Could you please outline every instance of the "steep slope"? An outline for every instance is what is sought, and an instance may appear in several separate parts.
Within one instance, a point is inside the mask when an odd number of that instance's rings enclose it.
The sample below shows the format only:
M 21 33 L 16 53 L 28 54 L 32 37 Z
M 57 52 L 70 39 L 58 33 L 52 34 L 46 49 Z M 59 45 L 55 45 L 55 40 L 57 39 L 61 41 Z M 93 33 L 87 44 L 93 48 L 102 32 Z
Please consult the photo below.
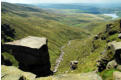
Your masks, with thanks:
M 106 50 L 107 48 L 108 43 L 113 41 L 117 41 L 120 42 L 121 40 L 118 36 L 119 35 L 121 30 L 120 26 L 121 24 L 120 20 L 116 21 L 115 21 L 109 24 L 108 23 L 106 27 L 105 25 L 105 29 L 98 34 L 98 35 L 90 37 L 86 39 L 78 40 L 79 39 L 75 40 L 71 40 L 71 43 L 69 45 L 65 45 L 65 48 L 63 50 L 65 54 L 64 55 L 63 60 L 60 65 L 58 70 L 57 74 L 62 73 L 76 73 L 85 72 L 94 71 L 101 69 L 105 69 L 106 66 L 104 66 L 108 64 L 106 63 L 112 60 L 113 55 L 110 52 L 110 50 Z M 71 61 L 78 61 L 77 69 L 73 70 L 71 68 L 71 64 L 70 66 Z M 100 67 L 97 68 L 97 63 L 99 59 L 100 62 L 100 58 L 102 60 L 101 63 Z M 101 73 L 105 75 L 107 74 Z M 107 28 L 110 27 L 110 29 Z M 105 62 L 106 59 L 107 62 Z M 107 73 L 108 75 L 108 70 Z M 114 69 L 113 71 L 115 71 Z
M 40 9 L 39 10 L 38 8 L 36 13 L 35 8 L 29 9 L 32 7 L 26 7 L 26 8 L 23 6 L 15 5 L 7 3 L 2 3 L 2 24 L 8 24 L 11 28 L 15 30 L 16 33 L 15 34 L 16 38 L 14 39 L 18 39 L 29 36 L 39 36 L 39 37 L 43 36 L 48 38 L 49 42 L 48 44 L 49 48 L 50 56 L 52 67 L 54 66 L 56 58 L 60 55 L 60 50 L 61 46 L 65 44 L 68 40 L 75 39 L 79 39 L 83 38 L 87 35 L 89 35 L 88 32 L 85 31 L 79 28 L 70 27 L 68 26 L 53 20 L 45 18 L 43 18 L 47 16 L 46 15 L 49 15 L 46 17 L 53 15 L 53 14 L 47 12 Z M 4 12 L 4 10 L 6 11 L 7 9 L 7 12 Z M 45 16 L 43 17 L 44 14 Z M 13 9 L 14 8 L 16 9 Z
M 83 72 L 90 72 L 94 71 L 96 72 L 98 71 L 101 76 L 102 76 L 104 80 L 112 80 L 112 76 L 113 72 L 117 70 L 117 69 L 118 68 L 109 69 L 109 70 L 106 69 L 107 65 L 110 61 L 114 60 L 113 56 L 112 51 L 110 48 L 108 51 L 108 43 L 114 41 L 120 42 L 121 41 L 120 37 L 121 29 L 121 20 L 118 20 L 109 24 L 105 25 L 108 22 L 102 23 L 104 19 L 101 18 L 101 22 L 93 24 L 94 23 L 88 24 L 86 24 L 87 25 L 83 29 L 79 27 L 74 27 L 68 25 L 66 21 L 73 22 L 73 18 L 75 19 L 81 15 L 73 16 L 72 18 L 70 13 L 69 17 L 66 13 L 66 15 L 65 20 L 68 16 L 68 20 L 63 21 L 64 19 L 63 15 L 61 15 L 62 19 L 56 17 L 60 16 L 60 14 L 53 13 L 33 7 L 28 7 L 19 5 L 15 5 L 7 3 L 2 3 L 2 37 L 2 43 L 6 42 L 6 40 L 9 41 L 26 37 L 27 36 L 36 36 L 43 37 L 41 36 L 47 37 L 49 41 L 48 44 L 50 56 L 51 66 L 52 64 L 52 69 L 57 66 L 57 75 L 48 77 L 44 78 L 39 78 L 36 80 L 41 80 L 45 79 L 46 80 L 54 78 L 55 79 L 61 78 L 66 80 L 67 79 L 82 79 L 86 80 L 87 77 L 87 73 L 85 78 L 85 76 L 82 76 L 86 74 Z M 6 79 L 6 75 L 7 76 L 11 78 L 11 76 L 13 76 L 18 79 L 22 77 L 23 80 L 23 76 L 21 76 L 21 77 L 16 74 L 6 74 L 6 68 L 10 70 L 11 72 L 11 69 L 5 66 L 1 66 L 4 68 L 2 68 L 4 76 L 1 76 Z M 16 60 L 12 56 L 5 52 L 2 56 L 3 58 L 8 59 L 13 62 L 16 67 L 18 63 L 14 61 Z M 72 68 L 73 65 L 70 63 L 74 61 L 78 62 L 77 66 L 74 71 Z M 95 20 L 100 20 L 100 17 L 93 15 L 89 15 L 86 17 L 90 16 L 91 17 L 90 22 L 93 17 L 93 21 L 96 17 L 99 17 Z M 56 59 L 58 63 L 59 61 L 59 67 L 56 63 Z M 80 78 L 80 73 L 84 73 L 81 77 Z M 19 71 L 21 73 L 19 75 L 23 74 L 23 72 Z M 8 33 L 10 33 L 13 35 L 8 35 Z M 96 36 L 92 34 L 95 34 L 98 33 Z M 84 24 L 85 26 L 84 22 L 79 25 Z M 32 74 L 34 78 L 36 76 Z M 92 78 L 88 78 L 87 80 L 89 80 Z M 70 73 L 66 75 L 65 74 L 65 73 Z M 62 73 L 59 76 L 58 74 Z M 96 63 L 100 62 L 100 64 Z M 13 8 L 16 7 L 16 9 Z M 86 16 L 84 13 L 83 16 L 85 15 Z M 62 54 L 62 55 L 59 54 L 63 53 Z M 13 66 L 12 69 L 14 69 Z M 120 70 L 120 65 L 119 68 Z
M 95 36 L 93 36 L 84 40 L 78 40 L 80 39 L 75 40 L 71 40 L 63 49 L 64 53 L 65 52 L 64 56 L 63 61 L 60 66 L 59 69 L 58 73 L 62 73 L 60 75 L 50 76 L 49 77 L 37 78 L 37 80 L 56 80 L 57 79 L 62 80 L 60 79 L 67 80 L 75 79 L 79 80 L 81 79 L 88 80 L 92 80 L 93 78 L 97 80 L 101 80 L 101 78 L 94 72 L 91 71 L 96 71 L 98 70 L 100 75 L 102 76 L 103 80 L 113 80 L 113 78 L 117 78 L 117 77 L 113 77 L 113 74 L 116 71 L 120 71 L 121 69 L 119 70 L 114 67 L 115 68 L 106 70 L 107 62 L 105 63 L 105 60 L 109 62 L 113 59 L 114 59 L 112 53 L 111 55 L 110 49 L 109 49 L 107 44 L 110 42 L 114 41 L 121 42 L 121 38 L 117 35 L 120 34 L 121 28 L 121 20 L 119 20 L 106 25 L 106 29 L 97 35 Z M 9 77 L 11 78 L 12 75 L 12 79 L 15 78 L 16 78 L 15 80 L 19 79 L 17 78 L 28 79 L 32 80 L 33 77 L 35 80 L 35 75 L 34 75 L 30 73 L 25 73 L 24 71 L 25 74 L 19 70 L 15 68 L 15 70 L 19 71 L 20 72 L 18 77 L 18 73 L 16 74 L 12 74 L 8 72 L 12 69 L 10 68 L 14 69 L 14 67 L 12 67 L 2 66 L 2 76 L 3 80 L 8 78 Z M 80 63 L 78 63 L 78 68 L 74 70 L 70 69 L 70 61 L 73 61 L 76 60 Z M 97 64 L 99 60 L 104 60 L 102 63 L 101 61 L 101 66 L 97 66 L 99 65 Z M 91 73 L 86 73 L 78 74 L 82 72 L 89 72 Z M 99 69 L 100 67 L 102 70 L 101 72 Z M 117 44 L 117 46 L 118 46 L 120 47 L 121 46 Z M 30 77 L 29 75 L 31 75 L 31 79 Z M 121 54 L 120 51 L 119 54 Z M 116 74 L 114 75 L 115 76 L 116 76 Z M 70 74 L 67 74 L 68 73 Z M 27 75 L 29 76 L 26 76 Z

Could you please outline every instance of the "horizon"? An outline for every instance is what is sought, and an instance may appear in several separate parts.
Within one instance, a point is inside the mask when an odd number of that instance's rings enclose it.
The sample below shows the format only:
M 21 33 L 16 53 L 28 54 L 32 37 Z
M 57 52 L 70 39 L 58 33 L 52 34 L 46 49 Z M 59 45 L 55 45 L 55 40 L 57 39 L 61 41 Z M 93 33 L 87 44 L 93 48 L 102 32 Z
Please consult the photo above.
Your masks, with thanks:
M 31 0 L 27 1 L 29 0 L 1 0 L 1 2 L 15 3 L 26 4 L 75 4 L 73 3 L 78 4 L 82 4 L 80 3 L 85 4 L 117 4 L 121 3 L 121 1 L 119 0 L 80 0 L 82 1 L 78 0 L 74 0 L 76 1 L 72 0 L 66 0 L 68 1 L 63 0 L 59 1 L 53 0 L 33 0 L 35 1 Z

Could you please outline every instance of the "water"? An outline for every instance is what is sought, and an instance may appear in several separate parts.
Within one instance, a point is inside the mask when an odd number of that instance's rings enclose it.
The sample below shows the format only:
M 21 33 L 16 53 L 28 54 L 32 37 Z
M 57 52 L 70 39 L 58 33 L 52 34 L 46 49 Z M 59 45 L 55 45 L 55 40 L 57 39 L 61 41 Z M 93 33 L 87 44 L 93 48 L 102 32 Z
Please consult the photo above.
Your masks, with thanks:
M 119 17 L 118 15 L 114 13 L 115 14 L 104 14 L 104 15 L 112 17 L 112 19 L 115 19 Z

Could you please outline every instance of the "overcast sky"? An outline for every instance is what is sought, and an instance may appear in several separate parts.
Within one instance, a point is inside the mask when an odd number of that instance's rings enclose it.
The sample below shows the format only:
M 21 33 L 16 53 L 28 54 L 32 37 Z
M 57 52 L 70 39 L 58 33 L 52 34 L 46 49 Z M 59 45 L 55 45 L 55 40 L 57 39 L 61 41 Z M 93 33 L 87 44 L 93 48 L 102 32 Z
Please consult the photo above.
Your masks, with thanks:
M 121 0 L 1 0 L 5 2 L 16 3 L 114 3 L 115 2 L 116 3 L 121 2 Z

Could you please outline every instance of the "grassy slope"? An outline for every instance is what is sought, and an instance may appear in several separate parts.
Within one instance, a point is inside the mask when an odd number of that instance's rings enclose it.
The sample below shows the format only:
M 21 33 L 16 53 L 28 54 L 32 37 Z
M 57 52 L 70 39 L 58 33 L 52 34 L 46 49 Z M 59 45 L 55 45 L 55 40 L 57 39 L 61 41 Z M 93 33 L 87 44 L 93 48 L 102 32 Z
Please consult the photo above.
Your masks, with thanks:
M 71 50 L 66 47 L 65 50 L 66 53 L 71 53 L 70 58 L 76 59 L 77 55 L 74 54 L 75 52 L 78 53 L 80 53 L 81 48 L 85 50 L 82 44 L 83 42 L 86 43 L 89 41 L 80 40 L 83 38 L 87 38 L 90 33 L 89 32 L 96 34 L 98 31 L 99 30 L 101 31 L 104 27 L 101 26 L 104 25 L 108 22 L 102 24 L 105 20 L 109 18 L 101 15 L 86 14 L 70 13 L 63 14 L 50 12 L 40 9 L 33 7 L 27 7 L 15 5 L 7 3 L 2 3 L 2 24 L 8 24 L 13 28 L 16 30 L 16 39 L 19 39 L 30 35 L 42 37 L 41 36 L 47 37 L 49 41 L 48 46 L 49 46 L 50 58 L 52 66 L 53 68 L 55 64 L 55 61 L 58 57 L 60 53 L 60 48 L 64 45 L 70 40 L 73 40 L 71 45 L 72 46 Z M 75 49 L 73 48 L 77 48 L 80 49 L 80 50 L 76 52 Z M 81 54 L 78 55 L 78 56 L 82 57 L 86 57 Z M 74 58 L 71 56 L 75 55 L 76 57 Z M 62 62 L 66 62 L 64 64 L 69 63 L 65 61 Z M 75 27 L 70 27 L 72 26 L 77 26 Z M 79 39 L 78 40 L 74 40 L 75 39 Z M 95 57 L 97 56 L 95 53 Z M 89 54 L 86 55 L 90 55 L 90 52 Z M 87 47 L 86 47 L 88 49 L 88 45 Z M 63 65 L 61 66 L 64 67 Z M 92 44 L 88 44 L 90 45 Z M 85 29 L 82 29 L 83 28 Z
M 64 50 L 65 53 L 63 62 L 61 64 L 59 68 L 59 72 L 57 73 L 63 73 L 67 72 L 70 73 L 74 73 L 87 72 L 92 71 L 96 69 L 96 59 L 97 61 L 100 57 L 100 54 L 98 53 L 100 53 L 104 50 L 105 46 L 105 42 L 104 42 L 100 40 L 99 40 L 95 42 L 96 44 L 99 48 L 97 49 L 93 52 L 91 52 L 93 48 L 93 46 L 92 42 L 93 38 L 92 37 L 84 40 L 75 40 L 71 41 L 71 42 L 70 46 L 66 46 Z M 78 67 L 79 68 L 73 71 L 70 70 L 70 61 L 75 61 L 75 60 L 79 61 Z
M 100 59 L 102 55 L 99 53 L 102 53 L 105 49 L 107 44 L 106 41 L 108 40 L 113 41 L 121 41 L 121 39 L 118 38 L 118 34 L 120 33 L 116 33 L 112 35 L 108 35 L 108 31 L 107 33 L 103 32 L 106 30 L 104 29 L 102 33 L 101 32 L 100 37 L 104 37 L 105 35 L 106 39 L 106 40 L 101 40 L 101 38 L 97 39 L 99 40 L 95 40 L 94 41 L 93 36 L 83 40 L 72 40 L 70 45 L 65 45 L 67 46 L 63 49 L 65 53 L 63 61 L 60 66 L 59 69 L 58 73 L 56 74 L 63 73 L 74 73 L 87 72 L 96 70 L 97 67 L 96 66 L 97 62 L 96 61 Z M 75 70 L 74 71 L 70 70 L 70 63 L 71 61 L 75 61 L 75 60 L 79 61 L 78 68 Z M 116 22 L 112 22 L 112 23 L 114 27 L 109 31 L 115 31 L 113 30 L 120 31 L 119 22 L 120 21 L 114 21 Z M 104 74 L 103 72 L 101 73 L 102 77 L 106 75 L 107 75 L 108 75 L 108 73 L 109 72 L 113 72 L 111 71 L 107 71 L 107 72 L 107 73 Z M 104 54 L 107 55 L 107 59 L 109 59 L 111 55 L 108 54 L 108 51 Z M 108 79 L 111 75 L 112 77 L 112 73 L 105 77 L 107 78 L 104 80 L 108 80 Z M 93 45 L 95 45 L 96 49 L 94 49 Z M 94 50 L 93 52 L 91 51 Z
M 49 41 L 48 45 L 49 47 L 50 57 L 52 65 L 53 66 L 57 57 L 59 56 L 60 52 L 60 47 L 65 44 L 68 40 L 75 39 L 79 39 L 84 38 L 85 34 L 86 35 L 88 34 L 83 30 L 79 28 L 75 28 L 71 27 L 68 26 L 53 20 L 54 19 L 50 20 L 46 18 L 43 18 L 42 14 L 43 15 L 45 15 L 44 17 L 46 17 L 46 15 L 51 16 L 53 16 L 53 14 L 47 13 L 41 10 L 35 11 L 28 10 L 22 11 L 22 10 L 18 8 L 19 9 L 12 10 L 13 7 L 17 7 L 15 5 L 11 5 L 10 3 L 11 8 L 10 6 L 11 9 L 7 10 L 8 8 L 5 6 L 4 5 L 8 5 L 8 3 L 7 3 L 3 5 L 2 4 L 2 7 L 5 12 L 2 12 L 2 24 L 8 24 L 13 28 L 15 29 L 16 33 L 16 39 L 19 39 L 30 35 L 33 36 L 37 36 L 41 37 L 42 36 L 47 37 Z M 25 16 L 22 15 L 25 14 Z
M 58 9 L 60 10 L 56 9 L 51 9 L 48 11 L 56 13 L 57 14 L 58 14 L 57 20 L 63 23 L 71 26 L 82 27 L 84 28 L 86 26 L 93 23 L 97 23 L 104 22 L 105 21 L 106 23 L 106 21 L 111 19 L 111 17 L 105 16 L 101 14 L 93 14 L 85 13 L 73 12 L 77 9 Z M 93 27 L 92 25 L 91 27 Z M 71 24 L 68 24 L 69 23 Z

